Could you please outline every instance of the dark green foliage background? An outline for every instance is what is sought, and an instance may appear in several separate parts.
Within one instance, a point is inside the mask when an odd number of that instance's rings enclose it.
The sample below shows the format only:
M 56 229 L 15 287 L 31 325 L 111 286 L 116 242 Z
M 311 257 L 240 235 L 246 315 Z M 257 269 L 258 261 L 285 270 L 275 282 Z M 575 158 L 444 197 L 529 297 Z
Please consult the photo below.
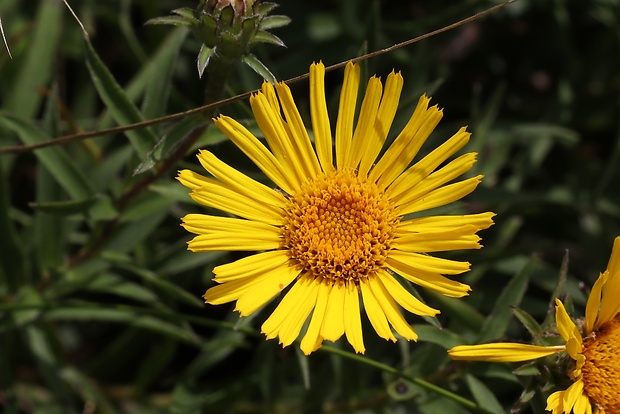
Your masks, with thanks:
M 232 305 L 204 306 L 201 296 L 211 284 L 213 266 L 242 257 L 244 253 L 187 253 L 188 234 L 178 225 L 184 213 L 210 211 L 192 202 L 174 177 L 178 168 L 201 170 L 193 154 L 203 147 L 257 179 L 265 179 L 214 127 L 207 130 L 183 160 L 119 207 L 121 197 L 151 172 L 148 160 L 166 158 L 167 149 L 147 158 L 145 154 L 182 121 L 160 123 L 145 129 L 96 137 L 52 148 L 0 156 L 0 411 L 8 413 L 471 413 L 452 399 L 401 379 L 378 362 L 410 377 L 419 377 L 477 403 L 483 412 L 506 413 L 516 404 L 526 412 L 544 413 L 544 399 L 556 382 L 554 373 L 535 368 L 526 375 L 513 375 L 514 366 L 449 362 L 444 349 L 460 344 L 505 339 L 532 340 L 511 312 L 516 305 L 543 323 L 555 295 L 565 299 L 581 316 L 589 287 L 606 265 L 614 237 L 620 235 L 620 1 L 520 0 L 482 19 L 362 63 L 363 79 L 375 74 L 384 78 L 393 68 L 401 71 L 406 82 L 391 137 L 408 119 L 420 94 L 426 92 L 444 111 L 444 119 L 422 152 L 429 151 L 465 124 L 474 135 L 466 150 L 480 152 L 473 174 L 486 174 L 479 190 L 441 213 L 497 212 L 495 227 L 481 233 L 485 249 L 444 255 L 472 262 L 472 271 L 460 278 L 474 288 L 469 297 L 454 301 L 422 290 L 421 296 L 443 312 L 434 322 L 407 315 L 420 335 L 419 343 L 385 343 L 365 324 L 366 360 L 354 359 L 345 340 L 305 358 L 294 345 L 285 349 L 257 333 L 272 304 L 255 316 L 239 321 Z M 195 38 L 169 26 L 143 26 L 146 20 L 195 3 L 189 1 L 109 0 L 70 1 L 84 25 L 96 52 L 87 50 L 79 27 L 61 1 L 2 0 L 0 15 L 14 59 L 0 52 L 0 147 L 39 142 L 55 137 L 158 117 L 201 106 L 207 79 L 198 79 L 195 59 L 200 46 Z M 343 1 L 283 2 L 275 13 L 291 16 L 291 25 L 274 31 L 288 47 L 260 46 L 253 51 L 281 81 L 306 73 L 313 60 L 333 64 L 422 35 L 497 4 L 491 1 Z M 228 77 L 226 97 L 260 88 L 261 78 L 240 63 Z M 246 99 L 217 108 L 245 122 L 258 134 Z M 335 121 L 342 69 L 327 74 L 328 104 Z M 308 85 L 304 79 L 291 86 L 309 126 Z M 94 76 L 107 68 L 122 88 L 115 91 L 110 80 L 99 80 L 110 95 L 107 101 L 96 88 Z M 132 175 L 140 164 L 144 172 Z

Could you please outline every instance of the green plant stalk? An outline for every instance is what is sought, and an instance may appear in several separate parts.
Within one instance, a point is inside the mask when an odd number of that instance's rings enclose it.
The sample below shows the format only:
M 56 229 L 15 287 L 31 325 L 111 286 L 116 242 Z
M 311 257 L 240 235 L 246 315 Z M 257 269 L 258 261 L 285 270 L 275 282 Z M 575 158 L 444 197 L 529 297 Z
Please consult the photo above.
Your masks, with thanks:
M 391 366 L 361 355 L 356 354 L 327 345 L 323 345 L 319 350 L 341 356 L 378 369 L 401 378 L 450 399 L 463 406 L 481 414 L 489 414 L 489 412 L 480 407 L 474 402 L 451 392 L 447 390 L 422 379 L 421 378 L 413 377 Z

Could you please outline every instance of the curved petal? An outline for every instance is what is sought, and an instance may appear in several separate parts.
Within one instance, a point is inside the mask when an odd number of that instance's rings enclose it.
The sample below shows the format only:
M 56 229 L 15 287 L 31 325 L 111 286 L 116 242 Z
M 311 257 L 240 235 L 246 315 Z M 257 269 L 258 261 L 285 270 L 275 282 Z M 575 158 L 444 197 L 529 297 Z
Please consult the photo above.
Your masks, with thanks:
M 397 273 L 404 278 L 418 285 L 435 291 L 445 296 L 452 297 L 462 297 L 467 295 L 471 288 L 467 285 L 447 278 L 438 273 L 423 271 L 410 266 L 406 263 L 389 257 L 386 261 L 388 268 Z
M 565 350 L 565 346 L 540 346 L 516 343 L 489 343 L 491 344 L 469 345 L 463 345 L 455 347 L 447 351 L 451 359 L 458 360 L 466 360 L 495 362 L 519 362 L 532 360 L 552 355 Z
M 277 111 L 270 105 L 266 96 L 261 93 L 259 93 L 250 97 L 250 102 L 255 119 L 276 159 L 292 173 L 291 179 L 295 188 L 299 188 L 303 182 L 305 182 L 310 173 L 306 164 L 306 154 L 300 153 L 300 148 L 303 148 L 303 142 L 295 142 L 289 134 L 290 128 L 286 125 L 279 112 L 279 105 Z M 288 108 L 290 115 L 290 104 Z
M 290 260 L 289 256 L 285 250 L 274 250 L 251 255 L 227 264 L 217 266 L 212 270 L 215 276 L 214 280 L 219 283 L 228 282 L 253 276 L 268 272 L 284 265 Z
M 182 226 L 190 232 L 198 235 L 188 243 L 188 249 L 194 251 L 238 251 L 269 250 L 279 248 L 281 243 L 280 230 L 276 227 L 263 223 L 235 218 L 214 216 L 198 214 L 189 214 L 184 217 Z
M 364 353 L 365 349 L 363 339 L 363 334 L 361 320 L 361 312 L 359 300 L 359 293 L 357 288 L 354 283 L 347 283 L 344 302 L 344 321 L 346 338 L 354 349 L 356 353 Z
M 328 172 L 333 171 L 332 138 L 328 113 L 326 102 L 324 80 L 325 68 L 322 62 L 317 63 L 313 63 L 310 67 L 309 75 L 310 79 L 310 108 L 316 151 L 321 166 L 324 172 Z
M 408 193 L 411 189 L 415 189 L 418 184 L 424 180 L 443 163 L 450 157 L 468 143 L 471 135 L 463 126 L 458 132 L 445 142 L 408 169 L 393 181 L 388 190 L 388 194 L 392 197 L 396 198 L 400 196 L 404 193 Z M 476 160 L 476 153 L 469 153 L 461 156 L 451 162 L 451 167 L 454 172 L 451 176 L 456 177 L 471 169 Z M 445 167 L 441 169 L 446 172 L 450 170 Z
M 563 304 L 559 299 L 555 299 L 556 307 L 556 315 L 555 315 L 558 331 L 562 337 L 565 341 L 569 341 L 570 338 L 575 338 L 579 341 L 579 345 L 582 345 L 582 338 L 579 330 L 568 314 Z
M 344 80 L 340 95 L 338 116 L 336 126 L 335 148 L 336 156 L 336 164 L 339 169 L 345 167 L 345 160 L 349 158 L 353 134 L 353 128 L 360 81 L 360 66 L 352 62 L 348 62 L 345 69 Z
M 286 202 L 285 197 L 279 192 L 251 178 L 220 160 L 216 156 L 210 152 L 205 150 L 201 150 L 197 157 L 202 166 L 211 174 L 229 188 L 250 198 L 254 198 L 261 202 L 277 207 L 284 206 Z
M 591 291 L 588 297 L 585 313 L 586 323 L 586 330 L 585 332 L 588 336 L 595 328 L 595 324 L 599 313 L 602 291 L 603 286 L 607 280 L 609 273 L 605 272 L 601 273 L 595 282 Z
M 406 234 L 410 232 L 432 232 L 441 230 L 458 228 L 463 226 L 472 225 L 481 230 L 486 229 L 494 224 L 492 219 L 496 213 L 488 212 L 475 214 L 446 216 L 431 216 L 399 221 L 396 233 L 397 235 Z
M 318 284 L 308 277 L 302 277 L 295 283 L 266 321 L 261 325 L 261 332 L 265 334 L 268 339 L 272 339 L 279 335 L 280 343 L 284 346 L 288 346 L 297 338 L 306 319 L 316 304 L 318 289 Z
M 246 275 L 246 277 L 228 282 L 219 284 L 207 290 L 204 296 L 207 303 L 212 304 L 222 304 L 237 300 L 248 291 L 253 291 L 255 287 L 262 283 L 267 282 L 268 284 L 281 282 L 281 275 L 285 275 L 296 271 L 290 266 L 285 264 L 268 268 L 262 271 Z M 282 282 L 282 286 L 278 285 L 278 291 L 284 289 L 286 285 Z M 244 313 L 243 316 L 250 313 Z
M 417 341 L 418 336 L 403 316 L 398 306 L 384 285 L 379 277 L 375 275 L 368 278 L 368 286 L 370 286 L 372 293 L 376 299 L 383 313 L 397 333 L 406 339 L 409 340 Z
M 352 145 L 348 158 L 345 159 L 344 168 L 356 169 L 358 166 L 365 152 L 371 143 L 369 139 L 372 133 L 372 129 L 375 123 L 380 102 L 383 87 L 379 78 L 374 76 L 369 79 L 366 89 L 366 92 L 362 102 L 359 115 L 353 136 Z
M 423 254 L 398 251 L 393 250 L 389 253 L 388 262 L 398 262 L 403 263 L 417 270 L 424 272 L 444 274 L 454 275 L 463 273 L 470 270 L 470 263 L 441 258 Z
M 327 305 L 320 332 L 320 336 L 327 340 L 334 342 L 338 340 L 345 332 L 344 313 L 344 306 L 346 290 L 344 284 L 335 283 L 330 288 Z
M 614 318 L 620 311 L 620 302 L 618 299 L 620 296 L 620 237 L 617 237 L 614 241 L 612 251 L 606 272 L 609 274 L 608 278 L 602 289 L 602 295 L 599 314 L 595 325 L 595 329 Z
M 293 194 L 298 188 L 291 179 L 292 172 L 286 166 L 281 164 L 271 152 L 252 134 L 242 125 L 235 120 L 229 117 L 221 115 L 214 120 L 215 125 L 223 132 L 227 135 L 230 140 L 255 164 L 259 167 L 264 174 L 280 188 L 289 194 Z
M 255 199 L 248 198 L 233 190 L 227 188 L 217 181 L 214 180 L 210 183 L 204 183 L 200 190 L 195 190 L 189 195 L 193 200 L 200 204 L 250 220 L 264 223 L 276 226 L 282 225 L 283 219 L 282 214 L 282 210 L 275 209 L 270 205 Z
M 423 194 L 415 200 L 400 205 L 397 209 L 399 215 L 405 215 L 426 210 L 437 207 L 444 206 L 462 198 L 474 191 L 479 184 L 483 176 L 479 175 L 465 180 L 441 187 Z
M 379 336 L 384 339 L 396 342 L 396 339 L 393 334 L 388 323 L 386 316 L 381 306 L 373 293 L 368 280 L 360 281 L 360 287 L 362 294 L 363 302 L 365 311 L 373 327 Z
M 318 284 L 317 300 L 311 319 L 305 334 L 300 344 L 300 348 L 305 355 L 308 355 L 316 350 L 321 346 L 323 339 L 319 334 L 323 323 L 329 297 L 330 287 L 325 283 L 318 281 L 314 281 Z
M 253 313 L 283 290 L 299 275 L 301 271 L 298 267 L 289 265 L 284 265 L 267 274 L 267 277 L 261 279 L 253 286 L 242 294 L 236 302 L 235 310 L 240 312 L 241 316 L 246 316 Z
M 362 151 L 360 164 L 358 169 L 360 177 L 366 177 L 368 173 L 380 152 L 385 142 L 397 110 L 400 97 L 404 81 L 400 73 L 396 73 L 392 71 L 387 78 L 383 95 L 379 106 L 374 124 L 363 142 L 366 146 Z
M 408 166 L 417 154 L 421 147 L 430 135 L 441 119 L 443 114 L 436 105 L 428 109 L 430 98 L 423 94 L 419 100 L 414 112 L 406 125 L 371 171 L 369 177 L 371 181 L 376 181 L 380 189 L 383 190 L 389 186 Z
M 560 414 L 564 413 L 563 404 L 563 396 L 566 391 L 556 391 L 550 395 L 547 399 L 547 403 L 546 410 L 548 411 L 552 411 L 552 414 Z
M 478 242 L 482 239 L 475 234 L 479 229 L 472 225 L 467 225 L 452 229 L 443 229 L 432 231 L 416 232 L 412 232 L 396 236 L 391 245 L 393 249 L 410 252 L 416 252 L 423 253 L 444 251 L 468 249 L 479 249 L 483 246 Z
M 562 403 L 565 413 L 570 413 L 573 409 L 575 405 L 578 400 L 583 394 L 584 383 L 580 379 L 571 385 L 564 393 Z M 575 412 L 575 414 L 583 414 L 583 412 L 579 413 Z
M 476 153 L 467 153 L 453 160 L 443 167 L 429 175 L 422 176 L 417 174 L 414 166 L 401 175 L 387 191 L 386 195 L 392 202 L 398 206 L 414 203 L 432 191 L 451 181 L 469 171 L 475 162 L 476 157 Z M 407 185 L 410 182 L 416 184 Z M 423 171 L 422 174 L 427 173 Z
M 410 293 L 391 275 L 387 271 L 383 270 L 377 273 L 377 275 L 385 287 L 390 296 L 401 306 L 408 311 L 414 314 L 422 316 L 431 316 L 433 317 L 440 313 L 440 311 L 430 307 L 419 300 Z
M 285 125 L 288 129 L 289 135 L 291 137 L 296 157 L 300 162 L 304 172 L 304 176 L 309 178 L 317 176 L 321 170 L 316 154 L 312 145 L 306 128 L 293 98 L 289 87 L 283 83 L 279 83 L 275 85 L 279 96 L 286 121 Z

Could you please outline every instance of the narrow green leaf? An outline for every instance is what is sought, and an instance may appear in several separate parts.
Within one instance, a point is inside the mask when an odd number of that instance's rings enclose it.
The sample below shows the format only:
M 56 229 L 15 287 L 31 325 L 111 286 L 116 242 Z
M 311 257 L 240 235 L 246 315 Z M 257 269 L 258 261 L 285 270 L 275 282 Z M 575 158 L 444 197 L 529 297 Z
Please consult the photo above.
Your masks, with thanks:
M 513 309 L 513 313 L 522 324 L 528 331 L 532 337 L 536 338 L 543 333 L 543 329 L 531 315 L 520 308 L 515 306 Z
M 180 49 L 188 32 L 187 30 L 175 30 L 171 36 L 166 49 L 162 51 L 160 56 L 158 56 L 158 68 L 152 72 L 146 88 L 142 108 L 143 116 L 147 119 L 155 118 L 164 115 L 172 83 L 172 77 L 174 70 L 175 63 L 177 62 Z
M 469 374 L 465 375 L 465 380 L 471 393 L 479 406 L 484 408 L 488 412 L 496 414 L 504 414 L 505 410 L 504 409 L 495 397 L 493 392 L 483 383 L 473 376 Z
M 156 304 L 158 300 L 157 296 L 148 289 L 144 287 L 123 278 L 115 274 L 109 273 L 105 273 L 97 275 L 82 286 L 83 289 L 95 292 L 106 293 L 130 299 L 139 302 L 143 302 L 149 304 Z
M 198 22 L 196 19 L 190 19 L 183 16 L 161 16 L 163 17 L 158 17 L 150 19 L 144 23 L 147 25 L 169 25 L 190 27 Z
M 265 65 L 252 54 L 247 54 L 242 57 L 242 61 L 264 79 L 272 83 L 277 82 L 274 76 Z
M 278 46 L 285 47 L 285 43 L 281 39 L 275 35 L 271 33 L 263 31 L 258 31 L 252 39 L 252 43 L 266 43 L 273 44 Z
M 417 324 L 412 326 L 414 330 L 419 336 L 419 342 L 428 342 L 437 344 L 447 349 L 465 343 L 465 340 L 460 336 L 448 330 L 437 329 L 437 327 L 425 324 Z
M 144 121 L 144 119 L 136 107 L 131 101 L 100 58 L 94 49 L 88 38 L 85 38 L 86 52 L 86 61 L 91 77 L 91 79 L 97 90 L 100 97 L 116 121 L 120 125 L 125 125 Z M 124 133 L 135 148 L 141 160 L 148 153 L 155 144 L 157 140 L 149 128 L 130 129 Z
M 538 260 L 533 257 L 527 263 L 508 283 L 495 303 L 492 313 L 487 317 L 475 343 L 481 343 L 490 341 L 501 337 L 504 335 L 512 317 L 512 307 L 519 305 L 527 289 L 528 284 L 534 268 L 538 265 Z
M 119 323 L 148 330 L 162 335 L 170 337 L 191 345 L 199 345 L 199 340 L 193 332 L 187 329 L 158 318 L 138 312 L 134 309 L 106 308 L 101 308 L 98 303 L 97 306 L 71 307 L 52 309 L 45 312 L 44 317 L 53 320 L 58 320 L 93 321 Z
M 0 285 L 6 285 L 11 291 L 15 291 L 21 285 L 26 282 L 25 275 L 25 261 L 23 258 L 22 248 L 16 236 L 14 226 L 10 218 L 9 209 L 9 202 L 8 198 L 9 192 L 5 177 L 2 173 L 2 160 L 0 157 L 0 235 L 0 251 L 4 257 L 9 257 L 13 260 L 0 260 Z
M 6 98 L 4 109 L 8 111 L 18 113 L 25 118 L 31 118 L 36 112 L 43 98 L 40 90 L 46 87 L 54 72 L 53 67 L 58 54 L 57 49 L 59 44 L 60 34 L 63 28 L 62 18 L 64 10 L 57 3 L 49 1 L 40 1 L 35 20 L 32 24 L 33 32 L 27 43 L 27 55 L 25 61 L 19 64 L 19 74 Z
M 197 66 L 198 74 L 201 79 L 205 70 L 209 63 L 210 59 L 216 52 L 216 47 L 211 48 L 202 43 L 202 45 L 198 55 L 197 62 Z
M 197 14 L 195 10 L 187 7 L 182 7 L 184 8 L 180 8 L 172 10 L 172 13 L 186 18 L 188 19 L 192 19 L 196 20 L 197 23 L 199 21 L 196 17 Z
M 95 203 L 98 198 L 96 195 L 90 198 L 81 200 L 57 201 L 41 201 L 28 203 L 30 207 L 37 211 L 58 216 L 67 216 L 86 212 Z M 43 177 L 39 177 L 40 182 L 44 183 L 46 179 Z M 49 188 L 49 184 L 44 188 Z
M 262 19 L 259 25 L 259 29 L 264 31 L 285 26 L 289 24 L 292 20 L 288 16 L 280 15 L 271 15 L 273 16 L 268 16 Z
M 86 177 L 78 168 L 62 148 L 58 147 L 52 147 L 33 151 L 35 155 L 43 165 L 71 197 L 75 199 L 80 200 L 91 198 L 94 192 Z M 17 134 L 25 144 L 33 144 L 49 140 L 51 138 L 34 126 L 28 121 L 16 115 L 4 111 L 0 111 L 0 124 L 13 131 Z
M 170 299 L 181 302 L 194 307 L 203 308 L 203 300 L 198 298 L 198 295 L 188 292 L 179 286 L 160 277 L 155 273 L 147 269 L 135 265 L 127 258 L 112 252 L 105 252 L 104 257 L 121 269 L 128 270 L 140 278 L 151 286 L 153 290 L 159 291 L 164 296 Z

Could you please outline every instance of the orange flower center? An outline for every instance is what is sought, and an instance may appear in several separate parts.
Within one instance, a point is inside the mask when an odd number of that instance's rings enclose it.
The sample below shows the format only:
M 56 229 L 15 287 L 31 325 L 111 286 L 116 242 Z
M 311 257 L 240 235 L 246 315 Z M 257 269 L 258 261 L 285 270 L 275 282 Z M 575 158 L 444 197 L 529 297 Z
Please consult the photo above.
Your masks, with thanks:
M 288 250 L 291 257 L 313 276 L 332 283 L 350 281 L 357 283 L 383 265 L 388 253 L 396 225 L 399 221 L 390 202 L 383 195 L 375 184 L 360 180 L 353 171 L 336 170 L 331 173 L 319 176 L 304 185 L 301 190 L 290 198 L 283 227 L 283 247 Z
M 583 353 L 585 360 L 582 370 L 582 379 L 584 383 L 584 390 L 590 399 L 601 409 L 606 413 L 620 413 L 620 356 L 619 352 L 620 336 L 620 318 L 616 318 L 604 324 L 591 336 L 584 341 Z

